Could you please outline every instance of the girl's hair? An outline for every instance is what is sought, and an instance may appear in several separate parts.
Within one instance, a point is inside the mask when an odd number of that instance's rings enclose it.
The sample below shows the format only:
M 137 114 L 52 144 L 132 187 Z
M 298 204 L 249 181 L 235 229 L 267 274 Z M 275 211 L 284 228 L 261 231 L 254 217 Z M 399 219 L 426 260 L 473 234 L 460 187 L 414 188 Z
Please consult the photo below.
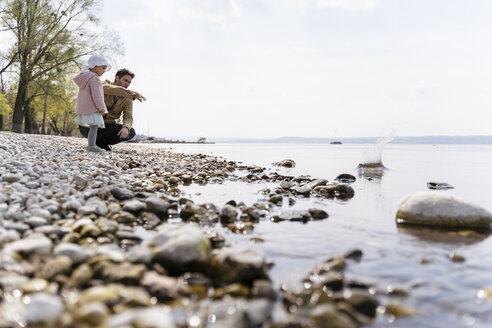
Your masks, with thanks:
M 132 78 L 132 80 L 135 76 L 135 74 L 129 70 L 125 68 L 121 69 L 120 69 L 116 72 L 115 77 L 118 76 L 120 78 L 126 75 L 130 75 Z

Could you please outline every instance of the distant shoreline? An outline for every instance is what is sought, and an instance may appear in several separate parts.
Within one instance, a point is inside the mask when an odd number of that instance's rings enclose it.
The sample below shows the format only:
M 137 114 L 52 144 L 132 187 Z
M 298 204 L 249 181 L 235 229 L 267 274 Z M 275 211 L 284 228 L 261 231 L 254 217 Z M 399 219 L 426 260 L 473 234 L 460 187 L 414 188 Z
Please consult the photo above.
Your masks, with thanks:
M 481 145 L 492 145 L 492 136 L 400 136 L 395 138 L 389 143 L 394 144 L 446 144 Z M 280 138 L 264 139 L 242 138 L 210 138 L 211 141 L 221 143 L 301 143 L 324 144 L 329 144 L 333 142 L 333 138 L 316 138 L 294 137 L 282 137 Z M 337 138 L 335 139 L 343 144 L 376 144 L 381 137 L 359 137 L 357 138 Z

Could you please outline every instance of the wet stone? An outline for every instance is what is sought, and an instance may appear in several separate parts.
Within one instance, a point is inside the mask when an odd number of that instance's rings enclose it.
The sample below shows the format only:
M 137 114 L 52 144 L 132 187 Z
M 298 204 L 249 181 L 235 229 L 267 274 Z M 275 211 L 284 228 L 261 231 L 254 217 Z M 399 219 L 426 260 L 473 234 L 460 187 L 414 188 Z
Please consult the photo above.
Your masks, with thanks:
M 161 264 L 167 269 L 174 273 L 182 273 L 193 269 L 199 271 L 204 270 L 210 260 L 211 247 L 210 242 L 199 227 L 191 224 L 176 225 L 172 224 L 166 224 L 161 226 L 157 234 L 152 239 L 149 244 L 153 250 L 154 256 L 154 260 Z
M 306 223 L 312 219 L 312 217 L 309 211 L 303 210 L 291 210 L 287 211 L 284 211 L 279 214 L 278 214 L 271 216 L 271 220 L 274 222 L 289 221 L 298 221 Z
M 280 166 L 288 168 L 292 168 L 295 167 L 296 164 L 294 160 L 290 159 L 286 159 L 281 161 L 272 163 L 273 166 Z
M 270 202 L 278 206 L 282 204 L 283 198 L 285 196 L 281 195 L 274 195 L 269 198 L 269 202 Z
M 427 184 L 427 188 L 433 190 L 445 190 L 454 189 L 454 187 L 448 183 L 442 182 L 428 182 Z
M 352 183 L 356 181 L 356 177 L 350 174 L 340 174 L 334 179 L 337 181 L 341 183 Z
M 489 229 L 492 222 L 492 213 L 474 204 L 463 201 L 447 194 L 427 191 L 428 192 L 421 192 L 406 196 L 399 203 L 396 217 L 397 223 L 450 228 L 480 228 Z
M 302 186 L 296 186 L 292 188 L 295 193 L 299 195 L 308 196 L 309 196 L 312 190 L 312 189 L 309 185 L 306 185 Z
M 269 266 L 263 253 L 255 249 L 244 248 L 223 248 L 215 252 L 212 261 L 212 269 L 215 277 L 226 282 L 236 282 L 249 285 L 256 279 L 269 279 L 268 271 Z
M 154 213 L 160 217 L 160 218 L 164 218 L 167 217 L 167 212 L 171 205 L 169 202 L 161 198 L 157 197 L 148 197 L 145 202 L 147 207 L 147 210 Z
M 280 187 L 286 190 L 287 190 L 294 186 L 294 185 L 291 181 L 285 180 L 280 183 Z
M 328 218 L 328 216 L 329 216 L 327 212 L 323 210 L 314 208 L 312 208 L 308 210 L 313 220 L 320 220 Z
M 237 211 L 235 207 L 231 205 L 227 204 L 222 207 L 220 214 L 220 219 L 221 223 L 231 223 L 235 221 L 237 217 Z

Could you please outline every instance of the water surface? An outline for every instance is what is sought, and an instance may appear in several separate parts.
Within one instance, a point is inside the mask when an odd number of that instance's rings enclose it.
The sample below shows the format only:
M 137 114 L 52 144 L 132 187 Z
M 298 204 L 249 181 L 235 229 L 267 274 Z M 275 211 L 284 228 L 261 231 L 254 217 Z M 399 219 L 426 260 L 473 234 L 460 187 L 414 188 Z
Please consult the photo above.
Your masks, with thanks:
M 304 175 L 332 180 L 341 173 L 356 175 L 357 181 L 352 184 L 356 195 L 349 200 L 298 199 L 294 208 L 323 208 L 331 215 L 327 220 L 307 223 L 289 222 L 275 223 L 265 220 L 256 225 L 252 233 L 245 235 L 234 234 L 217 225 L 217 228 L 230 244 L 247 244 L 262 249 L 274 264 L 270 274 L 277 286 L 285 282 L 296 286 L 315 264 L 337 253 L 343 253 L 356 247 L 364 251 L 361 263 L 350 263 L 345 273 L 346 279 L 354 279 L 372 284 L 379 291 L 384 291 L 390 284 L 409 290 L 409 296 L 403 297 L 380 296 L 383 302 L 400 303 L 417 310 L 420 315 L 392 320 L 380 315 L 373 326 L 424 327 L 492 327 L 492 301 L 477 297 L 477 292 L 483 287 L 492 287 L 492 242 L 490 237 L 469 232 L 450 234 L 427 229 L 413 229 L 396 226 L 395 215 L 399 201 L 404 195 L 426 190 L 427 182 L 448 182 L 456 189 L 440 191 L 477 204 L 492 212 L 492 204 L 489 189 L 492 185 L 492 145 L 386 145 L 383 154 L 384 172 L 364 174 L 356 168 L 372 145 L 287 144 L 219 144 L 153 144 L 146 147 L 159 147 L 183 153 L 199 153 L 217 156 L 251 165 L 258 165 L 272 171 L 295 176 Z M 198 202 L 213 202 L 220 206 L 231 199 L 251 205 L 265 197 L 257 191 L 275 185 L 261 182 L 251 184 L 228 182 L 219 185 L 193 186 L 182 188 L 187 196 Z M 293 169 L 273 168 L 270 163 L 288 158 L 295 160 L 297 166 Z M 465 257 L 465 262 L 452 262 L 449 257 L 452 252 Z M 249 241 L 252 236 L 264 238 L 265 242 L 253 244 Z

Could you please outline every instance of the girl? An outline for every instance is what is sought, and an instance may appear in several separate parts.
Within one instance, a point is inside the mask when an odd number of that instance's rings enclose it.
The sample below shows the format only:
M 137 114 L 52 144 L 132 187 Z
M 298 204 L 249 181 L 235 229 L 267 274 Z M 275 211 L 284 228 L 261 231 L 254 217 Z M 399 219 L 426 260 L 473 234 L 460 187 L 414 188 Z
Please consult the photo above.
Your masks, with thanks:
M 104 150 L 96 146 L 97 132 L 99 128 L 105 128 L 103 115 L 108 113 L 104 100 L 103 88 L 99 77 L 105 72 L 109 70 L 110 66 L 104 57 L 98 55 L 94 55 L 89 58 L 87 66 L 76 76 L 73 79 L 79 90 L 76 107 L 77 116 L 75 122 L 79 125 L 89 127 L 87 152 L 103 152 Z

